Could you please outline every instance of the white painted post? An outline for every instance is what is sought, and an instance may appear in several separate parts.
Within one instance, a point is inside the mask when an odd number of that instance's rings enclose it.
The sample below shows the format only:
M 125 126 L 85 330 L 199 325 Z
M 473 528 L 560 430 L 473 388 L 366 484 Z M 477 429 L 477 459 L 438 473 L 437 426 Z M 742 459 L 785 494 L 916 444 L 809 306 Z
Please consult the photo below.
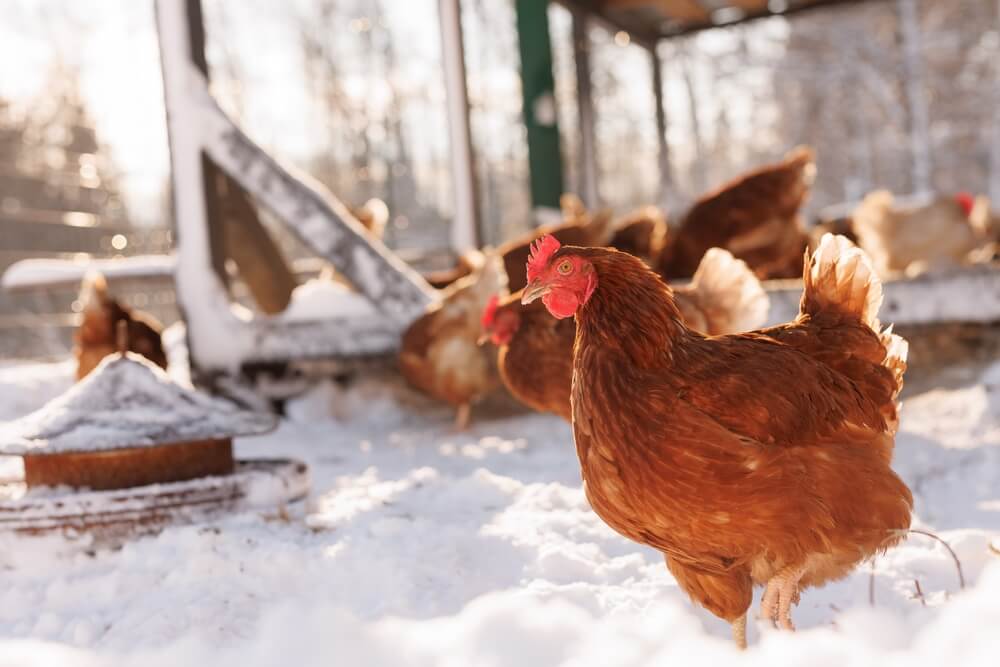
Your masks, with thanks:
M 904 61 L 904 83 L 908 101 L 913 165 L 913 191 L 922 193 L 931 191 L 932 181 L 932 173 L 928 102 L 924 85 L 924 72 L 918 0 L 897 0 L 897 4 Z
M 199 106 L 188 103 L 208 85 L 192 63 L 185 0 L 159 0 L 155 3 L 168 129 L 177 253 L 175 283 L 179 307 L 186 323 L 186 334 L 193 364 L 200 358 L 214 357 L 206 348 L 215 337 L 237 341 L 239 324 L 231 312 L 226 288 L 213 269 L 202 165 Z M 219 365 L 238 365 L 234 358 L 225 358 Z
M 460 252 L 479 247 L 480 241 L 474 167 L 464 57 L 464 51 L 459 0 L 438 0 L 441 31 L 442 59 L 445 81 L 451 162 L 455 204 L 454 217 L 451 228 L 451 241 L 454 251 Z
M 994 57 L 993 106 L 993 118 L 991 144 L 989 172 L 989 195 L 993 209 L 1000 207 L 1000 57 Z M 995 30 L 1000 34 L 1000 0 L 997 0 L 995 9 L 996 19 Z
M 590 23 L 586 13 L 575 7 L 572 11 L 572 35 L 574 56 L 576 71 L 578 122 L 580 137 L 580 179 L 578 195 L 588 208 L 596 208 L 599 203 L 599 193 L 595 121 L 590 61 L 590 44 L 588 31 Z

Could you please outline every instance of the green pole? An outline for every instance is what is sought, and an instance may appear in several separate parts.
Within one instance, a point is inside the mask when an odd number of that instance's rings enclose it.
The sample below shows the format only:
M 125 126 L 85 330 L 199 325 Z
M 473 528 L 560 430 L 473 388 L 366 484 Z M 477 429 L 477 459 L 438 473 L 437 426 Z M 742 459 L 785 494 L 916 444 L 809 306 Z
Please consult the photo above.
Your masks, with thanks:
M 516 0 L 516 8 L 523 97 L 523 114 L 527 132 L 532 203 L 535 208 L 558 208 L 563 188 L 562 170 L 556 110 L 551 47 L 547 11 L 548 2 L 544 0 Z

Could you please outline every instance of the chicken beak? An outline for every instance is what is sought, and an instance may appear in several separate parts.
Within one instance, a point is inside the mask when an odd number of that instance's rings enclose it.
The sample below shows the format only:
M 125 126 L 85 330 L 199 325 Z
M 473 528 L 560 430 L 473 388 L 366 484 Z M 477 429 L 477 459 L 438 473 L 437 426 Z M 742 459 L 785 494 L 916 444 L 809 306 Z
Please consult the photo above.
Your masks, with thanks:
M 490 333 L 482 333 L 478 338 L 476 342 L 477 346 L 482 346 L 489 341 L 490 337 Z
M 543 283 L 539 280 L 536 280 L 526 286 L 522 294 L 521 302 L 524 306 L 547 294 L 550 290 L 550 286 Z

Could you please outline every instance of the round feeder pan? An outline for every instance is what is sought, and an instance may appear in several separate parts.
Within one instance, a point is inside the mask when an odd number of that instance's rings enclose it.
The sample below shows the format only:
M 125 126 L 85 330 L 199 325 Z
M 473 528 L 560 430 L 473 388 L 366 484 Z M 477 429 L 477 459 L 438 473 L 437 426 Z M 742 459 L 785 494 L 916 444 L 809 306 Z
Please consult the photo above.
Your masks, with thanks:
M 237 512 L 274 507 L 304 499 L 309 493 L 308 467 L 302 462 L 291 459 L 236 460 L 234 473 L 175 482 L 114 490 L 77 492 L 61 490 L 28 491 L 23 479 L 0 484 L 0 531 L 24 535 L 60 534 L 71 539 L 91 538 L 94 546 L 114 546 L 129 538 L 158 532 L 170 525 L 197 523 Z
M 103 450 L 31 454 L 23 455 L 26 483 L 29 488 L 66 486 L 79 489 L 102 490 L 124 489 L 149 485 L 177 482 L 218 475 L 233 474 L 235 467 L 231 439 L 217 439 Z

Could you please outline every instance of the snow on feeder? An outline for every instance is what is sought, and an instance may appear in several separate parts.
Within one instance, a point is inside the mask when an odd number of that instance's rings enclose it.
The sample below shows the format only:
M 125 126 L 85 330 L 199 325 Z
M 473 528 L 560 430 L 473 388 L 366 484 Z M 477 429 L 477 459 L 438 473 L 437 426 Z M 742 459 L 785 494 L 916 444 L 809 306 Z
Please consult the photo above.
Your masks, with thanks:
M 227 512 L 299 500 L 308 494 L 308 472 L 304 463 L 286 459 L 238 461 L 233 456 L 232 438 L 266 433 L 276 427 L 273 416 L 245 411 L 228 402 L 189 390 L 173 383 L 163 371 L 139 355 L 118 353 L 109 356 L 81 382 L 37 411 L 0 427 L 0 454 L 21 456 L 24 462 L 24 479 L 0 486 L 0 529 L 32 534 L 62 532 L 69 535 L 89 532 L 98 539 L 153 532 L 170 523 L 189 522 Z

